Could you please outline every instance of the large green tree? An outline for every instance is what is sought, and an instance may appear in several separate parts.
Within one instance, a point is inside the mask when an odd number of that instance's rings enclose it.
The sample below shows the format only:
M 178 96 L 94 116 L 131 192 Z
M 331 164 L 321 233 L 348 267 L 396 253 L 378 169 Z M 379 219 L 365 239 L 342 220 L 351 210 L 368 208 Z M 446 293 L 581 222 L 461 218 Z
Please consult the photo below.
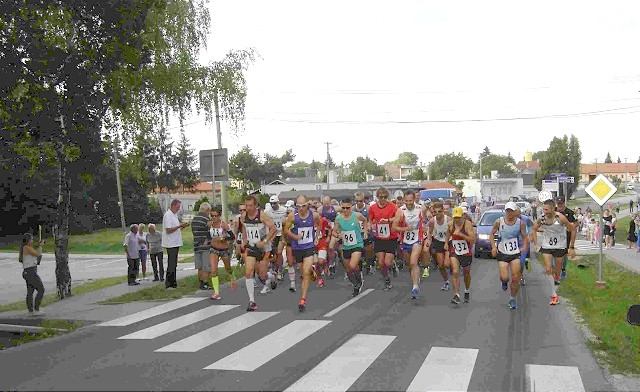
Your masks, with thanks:
M 429 163 L 429 174 L 430 178 L 435 180 L 442 179 L 449 181 L 456 179 L 468 178 L 470 172 L 474 165 L 473 161 L 468 158 L 461 153 L 447 153 L 435 157 L 433 162 Z
M 70 293 L 71 278 L 68 266 L 68 245 L 70 212 L 73 181 L 70 172 L 72 164 L 77 162 L 84 182 L 90 184 L 94 179 L 92 173 L 104 158 L 94 153 L 90 146 L 101 146 L 101 131 L 106 128 L 112 140 L 117 136 L 127 143 L 133 143 L 139 130 L 167 123 L 171 110 L 181 116 L 194 105 L 207 113 L 213 113 L 212 92 L 208 81 L 213 78 L 214 68 L 200 65 L 199 54 L 208 34 L 209 18 L 206 2 L 193 0 L 4 0 L 0 17 L 0 42 L 3 46 L 0 61 L 3 77 L 0 81 L 0 125 L 4 145 L 26 159 L 33 173 L 43 167 L 56 167 L 57 189 L 54 229 L 57 285 L 60 296 Z
M 403 152 L 401 153 L 400 153 L 397 159 L 392 162 L 398 164 L 411 165 L 417 165 L 419 159 L 418 155 L 412 152 Z
M 612 163 L 612 159 L 610 154 L 611 153 L 607 152 L 607 156 L 605 158 L 604 163 Z
M 198 176 L 199 170 L 195 168 L 196 162 L 196 158 L 194 150 L 191 146 L 190 143 L 185 134 L 184 129 L 182 129 L 180 133 L 180 138 L 178 142 L 175 155 L 174 154 L 175 179 L 184 192 L 185 189 L 191 189 L 200 181 Z
M 359 156 L 353 161 L 349 164 L 350 174 L 347 178 L 348 181 L 357 182 L 366 182 L 366 175 L 383 176 L 385 173 L 384 168 L 375 161 L 367 156 L 363 157 Z
M 243 189 L 255 189 L 263 183 L 268 183 L 282 177 L 285 172 L 284 166 L 294 160 L 295 156 L 291 150 L 287 150 L 283 155 L 279 156 L 267 153 L 262 156 L 253 152 L 249 146 L 245 146 L 240 150 L 231 156 L 229 162 L 230 168 L 230 176 L 240 182 Z
M 483 176 L 488 176 L 493 170 L 497 171 L 500 177 L 509 177 L 515 175 L 516 171 L 513 166 L 514 162 L 513 158 L 509 156 L 494 154 L 490 153 L 487 155 L 482 154 L 482 172 Z M 480 162 L 478 161 L 474 166 L 472 170 L 479 175 L 480 167 Z
M 576 183 L 567 185 L 567 197 L 571 196 L 575 190 L 580 177 L 580 164 L 582 156 L 579 141 L 573 134 L 569 138 L 566 134 L 562 138 L 554 137 L 551 141 L 547 150 L 543 155 L 541 161 L 541 170 L 536 173 L 535 186 L 540 190 L 542 185 L 542 180 L 549 179 L 552 173 L 566 173 L 567 176 L 574 177 Z M 561 184 L 560 189 L 560 194 L 563 195 L 563 188 Z

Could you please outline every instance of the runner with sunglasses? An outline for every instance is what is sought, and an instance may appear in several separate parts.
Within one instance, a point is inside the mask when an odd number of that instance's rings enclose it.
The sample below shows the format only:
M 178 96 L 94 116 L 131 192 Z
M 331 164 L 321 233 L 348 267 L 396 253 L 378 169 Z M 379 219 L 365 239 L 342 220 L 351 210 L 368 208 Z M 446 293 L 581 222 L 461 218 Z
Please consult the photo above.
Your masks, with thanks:
M 354 297 L 360 294 L 363 284 L 362 276 L 360 270 L 360 261 L 362 254 L 364 243 L 362 226 L 364 226 L 364 238 L 368 238 L 368 223 L 366 218 L 361 214 L 357 212 L 352 212 L 352 202 L 350 198 L 344 198 L 341 203 L 341 212 L 336 218 L 333 232 L 333 236 L 342 240 L 341 245 L 345 261 L 345 266 L 349 280 L 353 285 L 353 295 Z
M 270 292 L 269 284 L 277 284 L 276 277 L 269 270 L 269 264 L 271 252 L 271 245 L 276 233 L 275 225 L 271 219 L 267 214 L 261 214 L 256 197 L 252 195 L 245 197 L 245 204 L 246 210 L 242 218 L 243 236 L 242 247 L 245 252 L 245 279 L 249 300 L 247 311 L 253 311 L 257 310 L 257 306 L 254 295 L 254 277 L 257 269 L 259 279 L 264 286 L 263 291 Z
M 386 188 L 382 187 L 376 191 L 377 202 L 369 208 L 369 222 L 373 229 L 374 237 L 374 250 L 380 271 L 385 281 L 384 290 L 387 291 L 392 288 L 389 270 L 393 264 L 399 237 L 398 232 L 392 230 L 392 226 L 395 220 L 397 208 L 394 204 L 389 202 L 389 193 Z
M 363 223 L 361 227 L 364 240 L 364 247 L 362 260 L 363 260 L 362 264 L 365 268 L 367 274 L 372 274 L 375 270 L 375 255 L 373 247 L 373 241 L 371 229 L 368 230 L 367 236 L 365 236 L 365 226 Z M 361 192 L 356 192 L 354 196 L 355 198 L 355 204 L 352 206 L 352 210 L 361 214 L 368 220 L 369 212 L 369 206 L 366 204 L 364 194 Z
M 419 288 L 420 270 L 418 263 L 422 249 L 423 229 L 423 218 L 421 209 L 415 203 L 415 192 L 410 190 L 405 193 L 404 197 L 403 206 L 397 210 L 395 220 L 391 229 L 402 234 L 401 245 L 406 265 L 408 263 L 410 270 L 410 276 L 412 283 L 411 298 L 416 299 L 419 294 Z
M 235 244 L 235 254 L 236 258 L 240 264 L 244 264 L 244 257 L 242 249 L 243 230 L 242 225 L 242 217 L 246 210 L 245 205 L 240 203 L 239 208 L 239 213 L 233 221 L 233 230 L 236 239 Z
M 306 309 L 308 289 L 311 281 L 314 277 L 312 268 L 316 258 L 316 253 L 315 249 L 318 243 L 320 232 L 320 217 L 318 213 L 309 211 L 307 197 L 301 194 L 296 201 L 297 211 L 287 215 L 285 227 L 285 234 L 290 240 L 295 262 L 302 263 L 302 274 L 303 278 L 301 296 L 298 305 L 299 312 L 303 312 Z M 289 273 L 295 270 L 295 265 L 289 265 Z
M 471 251 L 475 242 L 475 233 L 472 222 L 465 216 L 464 207 L 455 207 L 452 211 L 452 220 L 449 225 L 446 241 L 449 242 L 451 273 L 453 283 L 454 295 L 451 302 L 457 305 L 460 304 L 460 284 L 459 273 L 461 266 L 463 270 L 465 287 L 464 296 L 464 302 L 468 303 L 470 299 L 471 275 L 471 265 L 473 257 Z

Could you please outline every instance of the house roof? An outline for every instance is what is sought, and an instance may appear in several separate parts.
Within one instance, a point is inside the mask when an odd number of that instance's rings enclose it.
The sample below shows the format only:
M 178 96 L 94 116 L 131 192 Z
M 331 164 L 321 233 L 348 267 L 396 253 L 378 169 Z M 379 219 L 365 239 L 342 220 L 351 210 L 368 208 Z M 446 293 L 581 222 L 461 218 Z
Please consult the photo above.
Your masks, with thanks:
M 626 173 L 636 173 L 640 172 L 640 163 L 598 163 L 596 164 L 581 164 L 581 174 L 613 173 L 617 173 L 621 174 Z
M 426 190 L 437 189 L 456 189 L 456 186 L 453 185 L 446 181 L 441 181 L 435 180 L 437 181 L 424 181 L 421 183 L 421 187 Z
M 530 161 L 523 161 L 519 162 L 516 164 L 516 168 L 520 170 L 530 169 L 535 170 L 539 170 L 541 166 L 539 161 L 537 160 L 534 160 Z

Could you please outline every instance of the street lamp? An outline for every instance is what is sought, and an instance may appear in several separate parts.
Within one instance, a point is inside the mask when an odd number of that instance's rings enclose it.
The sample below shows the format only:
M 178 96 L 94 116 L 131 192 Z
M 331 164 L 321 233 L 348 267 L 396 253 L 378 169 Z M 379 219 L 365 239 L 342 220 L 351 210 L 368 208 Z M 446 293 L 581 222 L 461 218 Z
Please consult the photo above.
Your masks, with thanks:
M 480 155 L 479 160 L 479 167 L 480 185 L 480 200 L 481 204 L 483 200 L 483 185 L 482 166 L 482 161 L 483 157 L 481 153 Z

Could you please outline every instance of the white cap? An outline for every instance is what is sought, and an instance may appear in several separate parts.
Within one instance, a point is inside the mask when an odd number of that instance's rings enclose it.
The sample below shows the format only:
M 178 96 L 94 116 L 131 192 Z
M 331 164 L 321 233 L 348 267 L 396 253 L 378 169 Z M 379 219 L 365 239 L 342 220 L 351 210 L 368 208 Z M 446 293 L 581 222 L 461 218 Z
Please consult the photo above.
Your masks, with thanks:
M 278 203 L 279 201 L 279 199 L 277 195 L 272 195 L 269 200 L 270 203 Z
M 505 210 L 511 210 L 515 211 L 519 209 L 518 205 L 515 202 L 511 201 L 505 204 Z
M 290 207 L 289 208 L 294 206 L 294 201 L 292 200 L 288 200 L 285 205 L 286 207 Z
M 466 202 L 462 202 L 460 205 L 461 207 L 466 208 L 468 207 L 468 203 Z
M 462 206 L 464 207 L 461 207 L 463 211 L 463 213 L 466 213 L 464 214 L 468 213 L 468 208 L 466 206 Z

